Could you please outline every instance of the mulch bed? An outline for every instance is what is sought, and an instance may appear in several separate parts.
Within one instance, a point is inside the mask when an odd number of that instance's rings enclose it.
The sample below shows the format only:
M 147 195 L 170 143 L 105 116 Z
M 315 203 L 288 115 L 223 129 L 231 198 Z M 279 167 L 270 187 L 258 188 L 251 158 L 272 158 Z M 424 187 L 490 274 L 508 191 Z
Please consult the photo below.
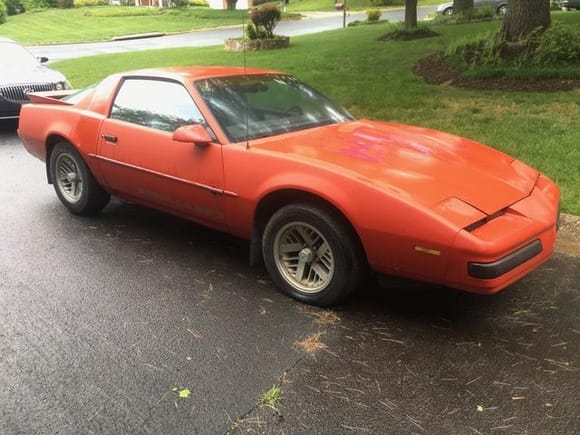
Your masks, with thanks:
M 580 88 L 580 80 L 576 79 L 563 79 L 523 80 L 517 80 L 502 78 L 476 79 L 466 78 L 462 76 L 462 71 L 447 64 L 442 58 L 440 54 L 435 54 L 424 57 L 417 62 L 412 69 L 413 73 L 423 78 L 427 83 L 439 85 L 446 85 L 465 88 L 481 90 L 509 91 L 532 92 L 546 92 L 567 91 Z
M 430 37 L 439 36 L 439 34 L 435 32 L 428 29 L 423 29 L 413 32 L 399 32 L 389 33 L 377 38 L 377 41 L 387 41 L 391 40 L 408 41 Z

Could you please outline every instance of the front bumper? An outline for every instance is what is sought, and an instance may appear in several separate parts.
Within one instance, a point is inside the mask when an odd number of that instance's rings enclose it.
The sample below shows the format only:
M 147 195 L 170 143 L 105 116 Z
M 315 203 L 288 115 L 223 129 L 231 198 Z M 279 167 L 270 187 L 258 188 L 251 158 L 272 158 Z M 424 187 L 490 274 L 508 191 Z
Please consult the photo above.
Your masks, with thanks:
M 488 263 L 468 262 L 468 273 L 470 277 L 481 279 L 492 279 L 500 277 L 524 263 L 540 254 L 543 250 L 542 244 L 540 240 L 537 239 L 525 246 L 493 262 Z
M 559 191 L 556 185 L 544 176 L 540 176 L 537 184 L 530 196 L 507 208 L 502 215 L 469 233 L 461 232 L 455 244 L 456 250 L 447 263 L 446 285 L 481 294 L 493 294 L 516 282 L 547 261 L 553 253 L 558 229 L 559 211 Z
M 4 99 L 0 96 L 0 120 L 17 119 L 19 116 L 21 105 Z

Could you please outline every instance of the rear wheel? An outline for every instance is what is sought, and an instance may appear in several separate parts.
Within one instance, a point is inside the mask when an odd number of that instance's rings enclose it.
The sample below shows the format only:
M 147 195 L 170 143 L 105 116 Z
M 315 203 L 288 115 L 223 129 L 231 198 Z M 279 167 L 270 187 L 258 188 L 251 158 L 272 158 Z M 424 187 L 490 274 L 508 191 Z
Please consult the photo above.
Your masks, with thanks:
M 443 15 L 449 16 L 453 14 L 453 9 L 454 8 L 450 7 L 448 8 L 443 11 Z
M 99 186 L 80 154 L 71 144 L 64 142 L 60 142 L 55 146 L 50 158 L 50 168 L 53 184 L 58 197 L 61 201 L 71 212 L 81 215 L 92 215 L 97 213 L 104 208 L 111 196 Z
M 498 15 L 503 16 L 506 14 L 507 10 L 507 5 L 502 5 L 498 7 L 497 12 Z
M 275 285 L 286 294 L 304 303 L 321 306 L 330 306 L 343 300 L 355 291 L 362 281 L 364 268 L 366 263 L 358 240 L 351 229 L 338 214 L 329 209 L 308 204 L 296 204 L 283 207 L 271 217 L 264 231 L 262 248 L 265 265 Z

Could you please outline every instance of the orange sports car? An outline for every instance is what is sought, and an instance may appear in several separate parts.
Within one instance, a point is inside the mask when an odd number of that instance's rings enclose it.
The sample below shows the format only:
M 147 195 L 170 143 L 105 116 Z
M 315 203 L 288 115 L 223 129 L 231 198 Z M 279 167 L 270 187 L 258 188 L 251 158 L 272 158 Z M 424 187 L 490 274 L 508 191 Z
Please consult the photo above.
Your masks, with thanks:
M 71 212 L 82 215 L 98 213 L 113 195 L 164 211 L 249 240 L 251 263 L 263 261 L 275 285 L 288 295 L 306 303 L 327 306 L 339 302 L 356 290 L 369 272 L 399 276 L 436 283 L 481 294 L 493 294 L 520 279 L 546 261 L 554 251 L 559 210 L 559 188 L 548 178 L 516 159 L 474 141 L 426 128 L 357 119 L 309 86 L 282 72 L 224 67 L 187 67 L 135 71 L 112 75 L 96 85 L 82 90 L 32 94 L 20 113 L 19 134 L 28 152 L 46 162 L 47 177 L 62 202 Z

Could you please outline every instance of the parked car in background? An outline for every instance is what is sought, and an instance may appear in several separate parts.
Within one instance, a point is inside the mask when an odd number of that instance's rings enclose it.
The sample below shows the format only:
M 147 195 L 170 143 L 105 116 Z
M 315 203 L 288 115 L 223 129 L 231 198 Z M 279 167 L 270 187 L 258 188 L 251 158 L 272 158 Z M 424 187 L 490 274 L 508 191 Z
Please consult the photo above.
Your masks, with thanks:
M 571 9 L 580 10 L 580 0 L 561 0 L 560 2 L 560 6 L 563 11 L 567 11 Z
M 37 59 L 26 49 L 14 41 L 6 38 L 0 38 L 0 120 L 7 119 L 18 119 L 21 105 L 29 101 L 27 96 L 28 92 L 63 90 L 69 89 L 70 85 L 64 75 L 43 65 L 49 59 L 45 58 Z
M 474 0 L 474 7 L 480 7 L 489 6 L 494 7 L 498 15 L 504 15 L 507 9 L 508 0 Z M 436 12 L 439 14 L 448 15 L 453 15 L 453 2 L 449 2 L 438 5 Z

